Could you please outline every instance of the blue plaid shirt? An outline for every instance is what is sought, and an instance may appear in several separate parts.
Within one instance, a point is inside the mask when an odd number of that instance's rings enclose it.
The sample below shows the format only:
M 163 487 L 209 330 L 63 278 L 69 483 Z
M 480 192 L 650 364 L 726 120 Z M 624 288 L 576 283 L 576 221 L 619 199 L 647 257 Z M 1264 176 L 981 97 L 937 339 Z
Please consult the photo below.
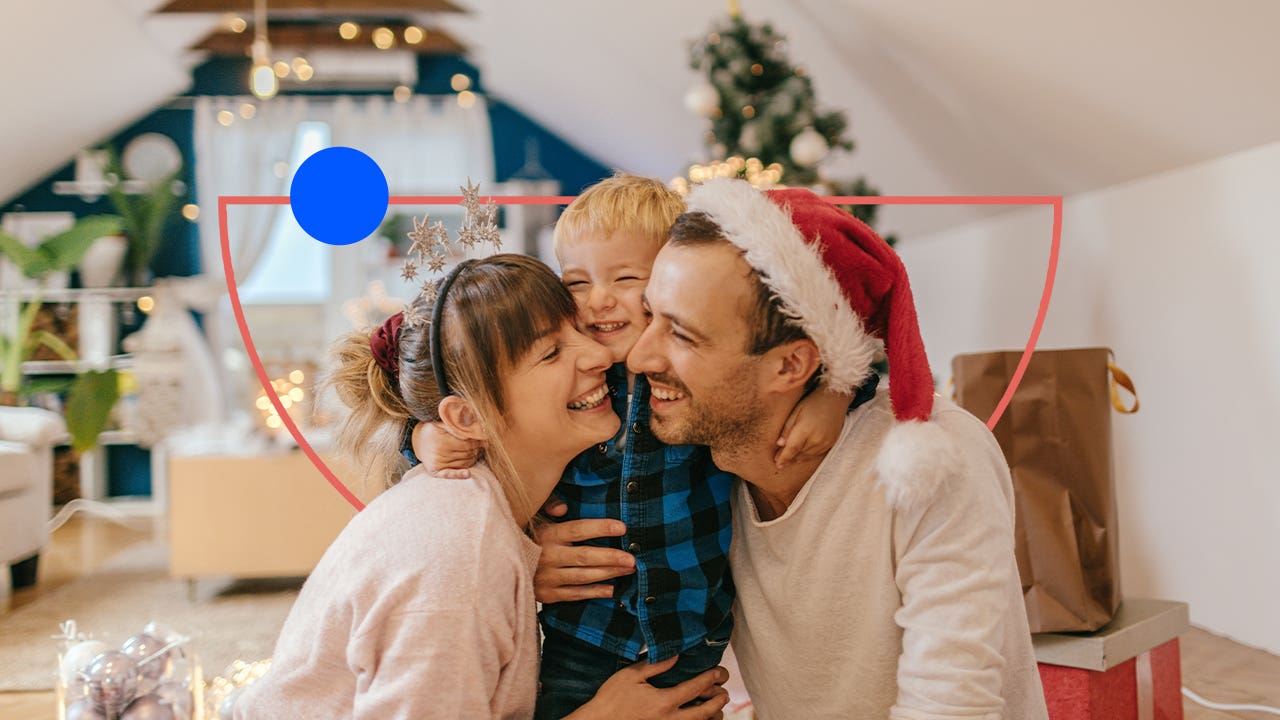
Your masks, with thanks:
M 635 660 L 646 645 L 651 663 L 661 661 L 701 642 L 709 632 L 732 620 L 731 609 L 735 594 L 728 564 L 731 530 L 730 493 L 734 476 L 715 467 L 707 446 L 666 446 L 649 432 L 649 384 L 643 375 L 636 376 L 630 407 L 626 399 L 626 365 L 618 362 L 606 374 L 613 409 L 625 421 L 614 438 L 580 454 L 568 465 L 555 493 L 568 504 L 568 512 L 560 521 L 589 518 L 613 518 L 627 524 L 625 536 L 592 539 L 582 544 L 628 551 L 636 557 L 636 572 L 613 580 L 613 597 L 543 605 L 540 618 L 547 625 L 629 660 Z M 858 392 L 849 410 L 874 397 L 878 378 L 874 374 Z M 412 465 L 417 463 L 410 442 L 413 421 L 405 427 L 401 450 Z
M 649 386 L 644 376 L 636 376 L 628 409 L 626 366 L 619 362 L 606 373 L 614 410 L 625 420 L 617 436 L 572 460 L 555 492 L 570 508 L 562 519 L 607 518 L 622 520 L 628 528 L 625 536 L 592 539 L 584 544 L 623 550 L 636 556 L 636 573 L 615 579 L 613 597 L 543 605 L 541 619 L 545 624 L 631 661 L 647 646 L 650 663 L 669 658 L 703 641 L 709 631 L 729 620 L 735 593 L 728 564 L 731 529 L 730 495 L 734 476 L 715 467 L 706 446 L 666 446 L 649 431 Z

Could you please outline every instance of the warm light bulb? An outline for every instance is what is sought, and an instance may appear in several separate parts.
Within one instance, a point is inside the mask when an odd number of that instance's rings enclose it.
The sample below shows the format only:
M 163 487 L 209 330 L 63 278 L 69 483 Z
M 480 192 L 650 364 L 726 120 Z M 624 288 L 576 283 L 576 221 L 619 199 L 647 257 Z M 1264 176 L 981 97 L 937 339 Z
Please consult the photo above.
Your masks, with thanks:
M 339 28 L 339 34 L 342 39 L 347 40 L 352 40 L 358 36 L 360 29 L 356 23 L 348 21 L 341 24 Z
M 403 35 L 406 43 L 415 45 L 422 42 L 425 38 L 425 32 L 422 28 L 415 26 L 410 26 L 404 29 Z
M 190 221 L 196 221 L 199 217 L 199 207 L 194 204 L 185 204 L 182 208 L 181 212 L 184 218 Z
M 296 384 L 300 384 L 305 380 L 305 376 L 302 370 L 292 370 L 289 375 L 289 380 Z
M 470 77 L 461 73 L 453 75 L 450 82 L 452 88 L 455 92 L 459 92 L 470 89 L 471 81 Z
M 155 303 L 153 298 L 149 296 L 143 296 L 138 299 L 137 304 L 139 310 L 148 315 L 154 308 Z
M 388 28 L 384 27 L 380 27 L 373 32 L 371 37 L 374 45 L 379 49 L 384 50 L 391 48 L 395 43 L 395 34 Z
M 289 398 L 295 403 L 302 402 L 304 398 L 304 391 L 300 388 L 291 388 L 288 394 Z
M 241 117 L 247 120 L 253 118 L 256 113 L 256 106 L 251 103 L 243 103 L 240 108 L 240 113 Z
M 393 97 L 396 102 L 403 103 L 407 102 L 412 97 L 412 91 L 407 85 L 397 85 L 393 91 Z
M 237 15 L 229 15 L 226 19 L 226 26 L 231 32 L 239 34 L 244 32 L 247 28 L 247 23 L 245 19 Z
M 251 88 L 254 95 L 262 99 L 272 98 L 278 92 L 278 79 L 271 65 L 263 63 L 254 65 L 251 76 Z
M 304 81 L 304 82 L 310 80 L 314 74 L 314 68 L 308 64 L 298 68 L 295 72 L 299 80 Z
M 296 75 L 301 67 L 308 66 L 309 64 L 305 58 L 301 56 L 295 56 L 290 63 L 291 68 Z
M 234 121 L 235 117 L 233 113 L 227 110 L 221 110 L 217 115 L 217 121 L 224 126 L 230 126 Z
M 472 107 L 475 103 L 477 97 L 470 91 L 465 90 L 457 94 L 457 99 L 458 105 L 464 109 Z
M 273 70 L 277 77 L 283 79 L 287 77 L 291 70 L 289 63 L 282 61 L 278 61 L 273 64 Z

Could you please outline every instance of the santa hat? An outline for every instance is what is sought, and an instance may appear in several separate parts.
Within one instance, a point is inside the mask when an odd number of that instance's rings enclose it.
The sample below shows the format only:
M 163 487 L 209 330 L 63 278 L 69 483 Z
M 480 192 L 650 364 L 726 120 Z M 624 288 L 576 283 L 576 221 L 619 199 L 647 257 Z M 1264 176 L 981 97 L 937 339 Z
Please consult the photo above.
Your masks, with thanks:
M 877 466 L 890 505 L 907 508 L 934 494 L 953 467 L 954 450 L 941 428 L 931 421 L 934 388 L 905 268 L 893 249 L 867 225 L 806 189 L 757 190 L 743 180 L 719 179 L 697 186 L 687 197 L 687 211 L 704 213 L 720 227 L 727 241 L 743 250 L 743 257 L 817 346 L 824 368 L 823 383 L 832 390 L 850 394 L 870 377 L 881 346 L 888 357 L 890 369 L 890 398 L 896 422 L 878 453 Z

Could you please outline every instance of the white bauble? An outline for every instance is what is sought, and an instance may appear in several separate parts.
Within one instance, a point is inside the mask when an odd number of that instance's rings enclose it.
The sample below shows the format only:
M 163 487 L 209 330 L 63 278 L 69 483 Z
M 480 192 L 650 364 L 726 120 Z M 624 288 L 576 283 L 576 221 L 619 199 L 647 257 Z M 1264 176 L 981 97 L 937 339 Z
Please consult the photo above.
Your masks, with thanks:
M 93 659 L 109 649 L 105 643 L 93 640 L 86 640 L 73 645 L 64 654 L 61 665 L 61 674 L 64 682 L 69 686 L 77 680 L 79 672 L 88 666 Z
M 811 167 L 820 162 L 828 153 L 829 147 L 824 137 L 810 126 L 793 138 L 789 148 L 790 157 L 798 165 L 805 167 Z
M 719 107 L 720 97 L 715 87 L 709 81 L 696 84 L 687 91 L 684 97 L 685 106 L 691 112 L 701 117 L 711 117 Z
M 762 146 L 758 125 L 754 122 L 749 122 L 744 124 L 739 137 L 738 143 L 744 152 L 751 154 L 759 152 Z

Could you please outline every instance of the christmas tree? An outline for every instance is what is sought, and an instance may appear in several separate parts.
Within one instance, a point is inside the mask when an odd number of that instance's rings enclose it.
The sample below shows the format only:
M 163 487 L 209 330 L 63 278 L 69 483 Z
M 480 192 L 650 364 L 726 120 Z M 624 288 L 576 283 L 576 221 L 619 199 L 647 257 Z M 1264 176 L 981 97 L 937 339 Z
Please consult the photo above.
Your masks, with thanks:
M 729 17 L 691 45 L 690 65 L 705 77 L 686 93 L 687 109 L 710 120 L 705 142 L 715 162 L 691 167 L 689 180 L 696 182 L 716 176 L 740 176 L 759 186 L 778 184 L 796 187 L 811 187 L 825 195 L 878 196 L 878 190 L 861 177 L 846 182 L 822 177 L 817 166 L 833 148 L 852 152 L 855 144 L 845 135 L 848 121 L 843 111 L 819 111 L 812 82 L 802 66 L 793 66 L 787 56 L 787 40 L 775 32 L 770 24 L 749 24 L 731 3 Z M 878 205 L 847 206 L 856 217 L 874 227 Z M 679 179 L 676 187 L 687 189 L 687 181 Z M 885 238 L 892 245 L 896 240 L 892 235 Z

